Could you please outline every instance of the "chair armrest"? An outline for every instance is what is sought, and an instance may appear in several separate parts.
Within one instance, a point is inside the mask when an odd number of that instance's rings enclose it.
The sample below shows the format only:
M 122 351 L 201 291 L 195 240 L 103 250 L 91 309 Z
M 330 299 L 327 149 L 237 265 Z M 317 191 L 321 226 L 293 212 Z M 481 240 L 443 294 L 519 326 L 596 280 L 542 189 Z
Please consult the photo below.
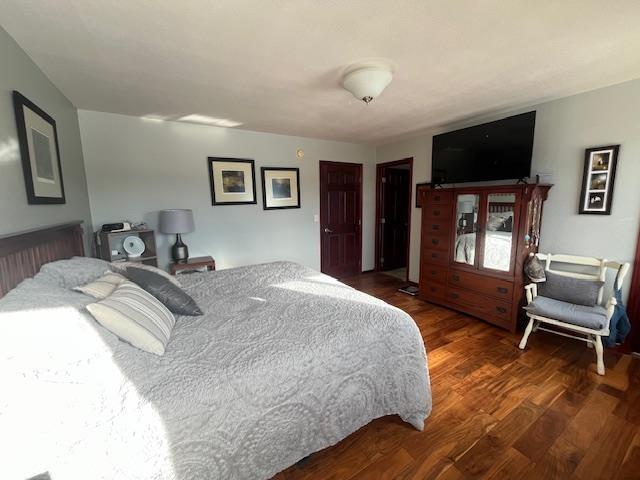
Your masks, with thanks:
M 607 303 L 605 307 L 607 311 L 607 319 L 611 318 L 615 309 L 616 304 L 617 306 L 617 301 L 615 297 L 611 297 L 607 302 Z
M 530 304 L 533 300 L 533 299 L 537 297 L 537 284 L 535 283 L 530 283 L 524 287 L 526 295 L 527 300 L 527 304 Z

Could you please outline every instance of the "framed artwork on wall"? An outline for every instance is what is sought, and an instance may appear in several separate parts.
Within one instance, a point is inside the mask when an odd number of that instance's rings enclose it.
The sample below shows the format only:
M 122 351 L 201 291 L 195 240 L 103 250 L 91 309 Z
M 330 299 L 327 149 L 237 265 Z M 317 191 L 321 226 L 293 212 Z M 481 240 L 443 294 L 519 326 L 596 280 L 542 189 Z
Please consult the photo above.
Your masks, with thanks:
M 579 214 L 593 214 L 610 215 L 614 188 L 615 175 L 617 166 L 617 159 L 620 145 L 611 145 L 608 146 L 585 149 L 585 155 L 583 177 L 579 210 Z
M 30 204 L 65 204 L 65 196 L 56 124 L 55 120 L 40 108 L 17 91 L 13 91 L 13 99 L 17 130 L 28 202 Z
M 261 167 L 263 199 L 263 209 L 268 210 L 279 209 L 300 208 L 300 189 L 299 168 Z
M 220 157 L 208 157 L 209 176 L 212 200 L 212 205 L 231 205 L 256 204 L 256 193 L 254 160 L 250 159 L 240 159 Z

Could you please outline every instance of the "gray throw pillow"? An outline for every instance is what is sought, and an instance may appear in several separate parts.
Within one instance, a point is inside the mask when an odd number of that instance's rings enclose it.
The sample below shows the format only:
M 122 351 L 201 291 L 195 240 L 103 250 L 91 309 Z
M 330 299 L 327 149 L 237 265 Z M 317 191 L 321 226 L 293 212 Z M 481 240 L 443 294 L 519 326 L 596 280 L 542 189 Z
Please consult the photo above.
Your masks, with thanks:
M 546 271 L 546 282 L 538 284 L 538 295 L 570 303 L 580 305 L 590 306 L 592 307 L 596 305 L 599 291 L 604 283 L 603 281 L 595 280 L 578 279 L 558 274 L 550 271 Z
M 148 270 L 136 268 L 128 268 L 122 272 L 123 275 L 138 285 L 157 299 L 169 309 L 173 313 L 181 315 L 194 316 L 202 315 L 203 313 L 193 298 L 184 291 L 163 276 Z

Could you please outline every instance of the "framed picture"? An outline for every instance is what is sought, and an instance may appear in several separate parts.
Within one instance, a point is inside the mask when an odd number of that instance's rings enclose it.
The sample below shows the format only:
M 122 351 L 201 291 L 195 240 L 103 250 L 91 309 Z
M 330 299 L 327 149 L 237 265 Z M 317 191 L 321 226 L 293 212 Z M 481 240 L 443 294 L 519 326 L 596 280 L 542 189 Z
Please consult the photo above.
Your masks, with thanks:
M 300 208 L 300 192 L 299 169 L 295 168 L 261 167 L 263 199 L 263 208 L 266 210 L 296 208 Z
M 28 202 L 30 204 L 65 204 L 65 197 L 56 125 L 55 120 L 31 101 L 18 92 L 14 90 L 13 98 L 18 137 Z
M 239 159 L 216 157 L 208 157 L 209 176 L 212 200 L 212 205 L 229 205 L 256 204 L 256 192 L 255 181 L 254 160 L 250 159 Z
M 609 146 L 586 149 L 585 154 L 584 168 L 579 210 L 579 214 L 596 214 L 609 215 L 611 210 L 618 153 L 620 145 Z

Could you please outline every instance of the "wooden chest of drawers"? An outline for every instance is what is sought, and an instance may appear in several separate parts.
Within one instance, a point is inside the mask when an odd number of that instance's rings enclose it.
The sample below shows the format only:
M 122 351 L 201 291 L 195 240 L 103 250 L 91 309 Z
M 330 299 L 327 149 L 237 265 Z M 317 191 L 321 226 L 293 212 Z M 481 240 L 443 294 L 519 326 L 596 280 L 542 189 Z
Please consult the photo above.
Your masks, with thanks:
M 525 235 L 538 234 L 543 204 L 550 186 L 536 185 L 511 185 L 505 186 L 435 189 L 420 187 L 418 203 L 422 209 L 421 246 L 419 291 L 419 298 L 457 310 L 482 319 L 500 327 L 515 331 L 522 306 L 524 302 L 522 265 L 528 253 L 537 251 L 537 244 L 525 240 Z M 504 195 L 504 191 L 515 199 L 508 209 L 512 212 L 511 240 L 512 246 L 510 253 L 511 257 L 506 259 L 509 270 L 501 272 L 480 267 L 483 253 L 477 256 L 484 241 L 477 238 L 483 233 L 481 223 L 486 221 L 491 211 L 504 211 L 504 204 L 499 206 L 500 210 L 491 210 L 491 197 Z M 471 240 L 475 242 L 475 261 L 473 265 L 463 263 L 456 256 L 456 238 L 469 233 L 469 220 L 473 224 Z M 458 202 L 464 203 L 471 193 L 481 199 L 472 213 L 468 213 L 468 205 L 459 215 Z

